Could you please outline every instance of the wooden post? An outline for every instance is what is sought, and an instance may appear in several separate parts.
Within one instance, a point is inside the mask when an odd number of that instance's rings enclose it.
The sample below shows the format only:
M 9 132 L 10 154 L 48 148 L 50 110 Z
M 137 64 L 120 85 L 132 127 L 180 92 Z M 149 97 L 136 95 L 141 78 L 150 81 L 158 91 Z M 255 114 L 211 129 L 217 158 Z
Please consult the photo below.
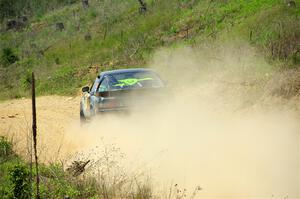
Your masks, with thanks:
M 33 118 L 32 125 L 33 138 L 34 146 L 35 163 L 36 165 L 36 199 L 40 199 L 39 182 L 40 181 L 39 178 L 38 161 L 37 148 L 37 133 L 36 116 L 36 107 L 35 90 L 35 83 L 34 72 L 32 72 L 32 120 Z

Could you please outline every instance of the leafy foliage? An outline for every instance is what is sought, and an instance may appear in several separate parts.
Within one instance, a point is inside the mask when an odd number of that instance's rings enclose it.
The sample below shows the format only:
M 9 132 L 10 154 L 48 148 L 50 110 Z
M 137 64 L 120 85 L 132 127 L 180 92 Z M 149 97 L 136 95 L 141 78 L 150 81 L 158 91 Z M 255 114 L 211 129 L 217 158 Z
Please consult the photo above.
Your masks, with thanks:
M 0 162 L 1 164 L 4 160 L 5 161 L 11 157 L 14 153 L 12 149 L 12 145 L 11 143 L 7 141 L 7 139 L 1 136 L 0 137 Z
M 2 48 L 1 61 L 3 66 L 7 66 L 14 63 L 19 60 L 18 56 L 16 55 L 15 54 L 11 48 L 4 48 L 3 50 Z
M 20 164 L 16 164 L 11 170 L 9 174 L 11 183 L 12 183 L 12 190 L 13 198 L 18 199 L 25 199 L 30 198 L 30 174 L 29 170 L 27 166 Z

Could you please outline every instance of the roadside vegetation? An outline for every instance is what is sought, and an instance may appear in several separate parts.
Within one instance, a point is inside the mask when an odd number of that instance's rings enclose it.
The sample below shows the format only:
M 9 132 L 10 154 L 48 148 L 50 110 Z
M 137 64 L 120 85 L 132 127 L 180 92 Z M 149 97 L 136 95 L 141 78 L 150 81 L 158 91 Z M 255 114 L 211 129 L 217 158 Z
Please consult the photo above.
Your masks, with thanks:
M 97 166 L 97 170 L 93 170 L 92 174 L 84 170 L 85 163 L 81 161 L 74 161 L 66 170 L 62 164 L 56 163 L 46 165 L 41 163 L 39 166 L 40 190 L 40 198 L 68 198 L 72 199 L 101 198 L 105 199 L 112 198 L 124 198 L 143 199 L 152 198 L 152 189 L 149 182 L 137 176 L 132 176 L 118 174 L 114 173 L 114 166 L 119 166 L 110 161 L 110 157 L 114 155 L 114 150 L 110 150 L 108 156 L 102 156 L 93 164 L 102 164 Z M 32 162 L 18 156 L 14 151 L 14 145 L 4 137 L 0 137 L 0 198 L 5 199 L 9 199 L 14 198 L 21 199 L 36 198 L 36 177 L 35 166 Z M 108 162 L 101 162 L 102 159 L 108 160 Z M 111 169 L 111 173 L 107 172 Z
M 1 12 L 0 55 L 1 59 L 0 74 L 0 99 L 27 97 L 30 83 L 30 72 L 35 71 L 37 78 L 37 94 L 42 95 L 58 94 L 63 95 L 70 95 L 78 93 L 81 86 L 89 84 L 98 72 L 109 69 L 128 67 L 144 67 L 156 50 L 162 47 L 174 48 L 185 45 L 192 46 L 197 46 L 212 42 L 237 41 L 248 42 L 265 56 L 268 61 L 284 70 L 298 67 L 300 63 L 300 19 L 300 1 L 266 0 L 245 1 L 235 0 L 230 1 L 220 0 L 216 1 L 206 0 L 146 0 L 144 7 L 138 0 L 118 1 L 103 0 L 99 1 L 94 0 L 86 1 L 71 0 L 59 1 L 42 1 L 38 3 L 34 1 L 13 1 L 1 0 L 0 5 Z
M 27 162 L 16 154 L 13 150 L 13 144 L 3 137 L 0 137 L 0 197 L 4 199 L 7 198 L 29 198 L 34 197 L 36 185 L 35 184 L 35 169 L 31 169 L 32 167 L 29 162 Z M 51 165 L 47 166 L 43 165 L 40 165 L 41 193 L 42 198 L 62 198 L 66 196 L 74 198 L 84 198 L 83 195 L 90 196 L 96 195 L 96 189 L 93 185 L 93 183 L 86 184 L 83 189 L 83 183 L 81 180 L 77 180 L 73 179 L 64 172 L 62 166 L 58 165 Z

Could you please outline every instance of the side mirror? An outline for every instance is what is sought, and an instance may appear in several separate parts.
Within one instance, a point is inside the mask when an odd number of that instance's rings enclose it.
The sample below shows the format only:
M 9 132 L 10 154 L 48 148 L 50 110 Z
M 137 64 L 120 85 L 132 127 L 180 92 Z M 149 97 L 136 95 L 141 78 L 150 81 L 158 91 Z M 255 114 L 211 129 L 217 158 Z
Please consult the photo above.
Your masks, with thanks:
M 89 86 L 86 86 L 82 88 L 82 92 L 89 92 Z

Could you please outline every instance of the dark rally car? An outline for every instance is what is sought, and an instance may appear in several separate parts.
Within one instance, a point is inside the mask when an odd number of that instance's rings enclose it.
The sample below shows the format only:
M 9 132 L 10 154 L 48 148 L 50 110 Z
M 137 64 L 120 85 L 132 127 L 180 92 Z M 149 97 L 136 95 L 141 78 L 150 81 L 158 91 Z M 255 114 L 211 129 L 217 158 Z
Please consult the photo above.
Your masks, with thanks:
M 119 70 L 115 70 L 103 72 L 96 78 L 91 88 L 87 87 L 82 87 L 82 92 L 83 92 L 80 104 L 80 117 L 82 121 L 90 118 L 98 113 L 113 112 L 117 112 L 119 111 L 126 112 L 134 110 L 142 110 L 145 108 L 150 108 L 156 104 L 165 96 L 166 92 L 164 91 L 165 85 L 159 76 L 153 70 L 147 69 L 121 69 Z

